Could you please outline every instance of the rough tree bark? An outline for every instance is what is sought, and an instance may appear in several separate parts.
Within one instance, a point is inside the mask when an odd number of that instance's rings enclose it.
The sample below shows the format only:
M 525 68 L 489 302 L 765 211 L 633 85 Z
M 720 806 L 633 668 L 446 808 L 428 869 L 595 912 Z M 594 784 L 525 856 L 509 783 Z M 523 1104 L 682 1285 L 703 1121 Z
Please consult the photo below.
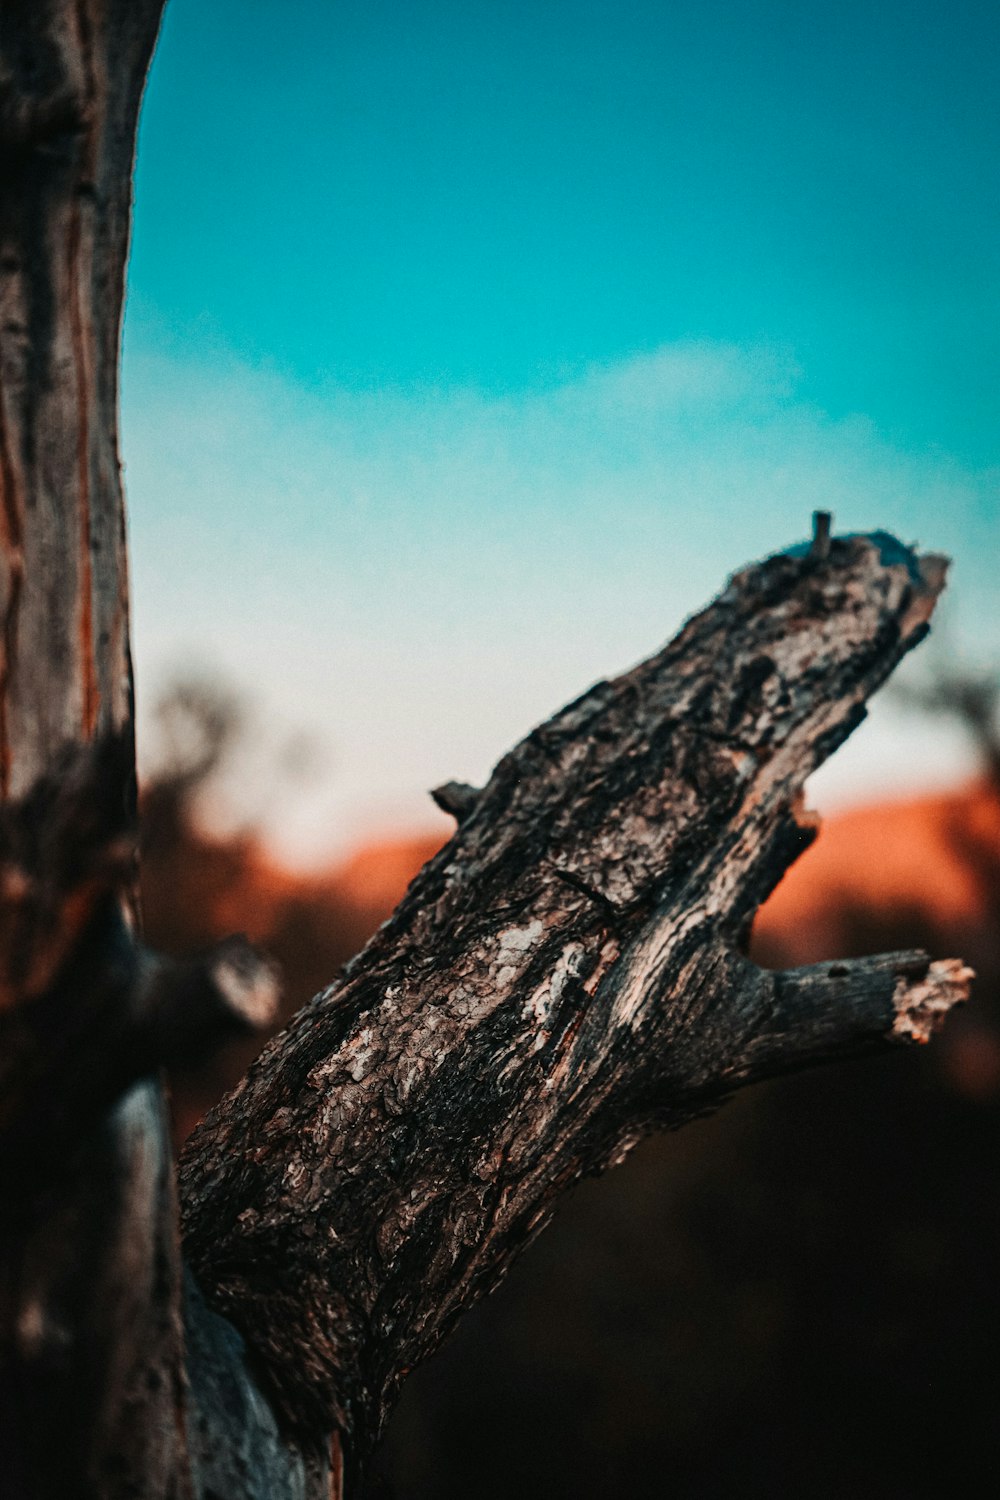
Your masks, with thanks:
M 274 1004 L 274 985 L 246 949 L 231 948 L 186 971 L 173 971 L 142 954 L 134 938 L 134 768 L 124 511 L 118 454 L 118 357 L 136 119 L 163 0 L 4 0 L 0 18 L 0 787 L 0 1190 L 0 1484 L 5 1495 L 175 1494 L 186 1467 L 175 1194 L 156 1065 L 232 1025 L 248 1024 Z
M 800 804 L 804 779 L 860 721 L 868 697 L 925 631 L 945 570 L 884 535 L 833 539 L 821 524 L 812 543 L 746 570 L 664 650 L 613 683 L 600 683 L 505 756 L 482 792 L 452 783 L 436 795 L 460 822 L 455 837 L 415 881 L 397 913 L 338 982 L 306 1007 L 190 1142 L 181 1173 L 187 1273 L 183 1269 L 158 1067 L 270 1014 L 275 988 L 266 967 L 237 942 L 185 968 L 158 963 L 138 939 L 133 899 L 135 807 L 123 509 L 117 454 L 117 360 L 136 115 L 162 0 L 5 0 L 0 23 L 0 518 L 3 546 L 0 687 L 0 1477 L 11 1495 L 311 1497 L 359 1493 L 365 1459 L 406 1370 L 429 1354 L 464 1308 L 495 1285 L 574 1180 L 620 1160 L 642 1135 L 705 1112 L 746 1082 L 825 1059 L 926 1036 L 969 986 L 965 967 L 912 952 L 771 975 L 743 955 L 752 914 L 816 830 Z
M 128 988 L 109 960 L 122 905 L 112 892 L 128 885 L 127 856 L 119 843 L 133 819 L 132 724 L 124 521 L 117 446 L 117 367 L 136 116 L 159 13 L 158 4 L 5 0 L 0 21 L 0 516 L 3 543 L 0 678 L 0 784 L 5 798 L 2 935 L 2 1103 L 4 1204 L 0 1266 L 4 1350 L 0 1466 L 14 1494 L 73 1492 L 78 1474 L 98 1475 L 116 1460 L 141 1374 L 178 1363 L 169 1302 L 169 1162 L 161 1147 L 156 1088 L 104 1078 L 104 1026 L 123 1012 Z M 137 1475 L 170 1466 L 173 1456 L 160 1450 L 173 1398 L 163 1389 L 147 1442 L 131 1442 Z M 71 747 L 100 744 L 94 776 L 82 776 Z M 74 779 L 90 783 L 86 799 L 59 798 Z

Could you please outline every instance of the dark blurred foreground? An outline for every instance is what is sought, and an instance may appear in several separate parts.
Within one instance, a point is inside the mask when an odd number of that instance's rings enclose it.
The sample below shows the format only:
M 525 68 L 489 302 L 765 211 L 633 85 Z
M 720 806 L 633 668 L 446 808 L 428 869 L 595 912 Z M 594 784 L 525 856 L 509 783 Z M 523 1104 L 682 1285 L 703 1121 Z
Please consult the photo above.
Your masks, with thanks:
M 774 966 L 911 946 L 969 960 L 980 974 L 973 1002 L 934 1046 L 790 1078 L 745 1093 L 713 1118 L 644 1144 L 622 1168 L 580 1187 L 498 1293 L 466 1318 L 443 1351 L 410 1378 L 387 1435 L 374 1492 L 404 1500 L 523 1500 L 796 1495 L 881 1500 L 978 1495 L 993 1487 L 1000 1411 L 1000 778 L 992 764 L 982 783 L 959 793 L 834 818 L 761 916 L 756 956 Z M 301 878 L 275 867 L 251 835 L 209 839 L 194 820 L 195 794 L 215 769 L 234 726 L 216 723 L 204 733 L 200 750 L 161 774 L 145 794 L 144 900 L 149 941 L 169 951 L 189 951 L 237 928 L 266 944 L 283 965 L 289 1009 L 326 983 L 385 915 L 437 841 L 433 836 L 372 848 L 325 877 Z M 238 1053 L 173 1081 L 179 1136 L 250 1060 Z

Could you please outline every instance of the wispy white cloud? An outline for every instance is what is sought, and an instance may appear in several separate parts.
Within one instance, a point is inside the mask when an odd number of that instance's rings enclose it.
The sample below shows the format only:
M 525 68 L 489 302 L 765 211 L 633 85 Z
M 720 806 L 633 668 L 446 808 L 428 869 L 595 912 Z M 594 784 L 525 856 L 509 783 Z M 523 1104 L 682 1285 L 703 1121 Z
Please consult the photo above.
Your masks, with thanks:
M 864 416 L 837 421 L 797 399 L 795 364 L 778 350 L 687 343 L 590 369 L 558 386 L 496 399 L 471 391 L 309 389 L 217 353 L 200 361 L 131 352 L 125 367 L 125 449 L 132 516 L 137 663 L 143 702 L 179 660 L 203 659 L 247 686 L 277 722 L 305 722 L 328 734 L 337 750 L 329 792 L 296 812 L 284 803 L 273 810 L 290 844 L 320 850 L 374 814 L 419 816 L 421 789 L 454 775 L 474 781 L 531 724 L 600 675 L 616 671 L 655 647 L 737 567 L 806 535 L 812 508 L 833 509 L 839 530 L 889 529 L 956 557 L 954 637 L 965 650 L 1000 659 L 1000 628 L 991 605 L 1000 531 L 997 474 L 970 473 L 941 453 L 901 453 L 882 440 Z M 828 775 L 831 794 L 839 787 L 926 779 L 960 751 L 942 730 L 906 736 L 886 709 Z

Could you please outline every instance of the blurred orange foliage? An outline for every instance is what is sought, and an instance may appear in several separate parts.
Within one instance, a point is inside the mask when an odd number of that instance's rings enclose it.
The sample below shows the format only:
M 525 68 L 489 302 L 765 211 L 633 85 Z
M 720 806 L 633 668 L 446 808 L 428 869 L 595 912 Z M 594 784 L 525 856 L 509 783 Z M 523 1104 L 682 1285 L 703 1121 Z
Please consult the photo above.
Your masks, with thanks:
M 789 966 L 854 955 L 860 938 L 870 929 L 892 933 L 906 923 L 935 933 L 957 953 L 982 946 L 982 935 L 997 912 L 996 876 L 1000 868 L 1000 796 L 989 782 L 979 782 L 959 790 L 855 808 L 835 815 L 823 823 L 818 840 L 793 867 L 761 911 L 754 928 L 759 951 Z
M 848 810 L 826 820 L 816 843 L 797 862 L 760 913 L 754 930 L 753 955 L 770 966 L 791 966 L 904 946 L 926 946 L 935 956 L 962 955 L 980 974 L 979 992 L 1000 990 L 1000 795 L 990 781 L 982 781 L 958 790 Z M 279 961 L 284 981 L 284 1019 L 329 982 L 392 911 L 412 878 L 444 842 L 437 832 L 418 832 L 372 841 L 323 872 L 301 873 L 279 864 L 252 833 L 219 838 L 200 831 L 183 803 L 153 786 L 144 801 L 143 895 L 148 938 L 154 947 L 173 953 L 193 952 L 236 930 L 244 932 Z M 955 1085 L 977 1094 L 1000 1089 L 1000 1029 L 993 1028 L 993 1006 L 985 1003 L 949 1030 L 942 1059 Z M 245 1068 L 254 1047 L 249 1043 L 174 1082 L 180 1136 Z

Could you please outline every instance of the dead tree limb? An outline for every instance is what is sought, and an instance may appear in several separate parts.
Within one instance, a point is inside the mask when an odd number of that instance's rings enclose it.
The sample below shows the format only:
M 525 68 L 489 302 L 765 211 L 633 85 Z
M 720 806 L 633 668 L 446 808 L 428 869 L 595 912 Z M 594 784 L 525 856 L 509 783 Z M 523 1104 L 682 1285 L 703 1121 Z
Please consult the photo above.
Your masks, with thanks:
M 908 1038 L 923 1039 L 968 986 L 968 970 L 911 953 L 778 974 L 759 971 L 742 953 L 753 914 L 816 830 L 801 808 L 803 781 L 863 718 L 865 701 L 922 635 L 943 580 L 943 566 L 878 533 L 794 550 L 745 571 L 663 651 L 617 680 L 600 683 L 507 754 L 476 799 L 465 797 L 460 830 L 417 878 L 396 913 L 337 984 L 308 1005 L 192 1139 L 181 1170 L 187 1253 L 208 1299 L 243 1331 L 289 1421 L 339 1430 L 353 1453 L 366 1454 L 405 1372 L 432 1350 L 461 1312 L 496 1284 L 572 1182 L 621 1160 L 638 1138 L 711 1109 L 742 1083 Z
M 397 1386 L 468 1305 L 497 1282 L 573 1180 L 618 1161 L 641 1135 L 711 1109 L 740 1084 L 792 1067 L 927 1034 L 969 983 L 963 966 L 910 953 L 771 976 L 742 954 L 753 912 L 815 830 L 799 810 L 803 779 L 858 723 L 866 699 L 923 632 L 944 572 L 887 537 L 835 539 L 823 522 L 812 544 L 745 571 L 660 654 L 613 683 L 601 683 L 506 756 L 483 791 L 451 784 L 438 794 L 462 824 L 349 974 L 310 1004 L 191 1143 L 183 1178 L 188 1258 L 201 1284 L 183 1275 L 158 1065 L 229 1027 L 266 1017 L 274 982 L 252 953 L 233 947 L 180 971 L 143 952 L 133 910 L 135 806 L 124 518 L 117 454 L 117 360 L 136 115 L 162 0 L 5 0 L 0 17 L 0 948 L 0 1466 L 5 1495 L 310 1500 L 352 1491 Z

